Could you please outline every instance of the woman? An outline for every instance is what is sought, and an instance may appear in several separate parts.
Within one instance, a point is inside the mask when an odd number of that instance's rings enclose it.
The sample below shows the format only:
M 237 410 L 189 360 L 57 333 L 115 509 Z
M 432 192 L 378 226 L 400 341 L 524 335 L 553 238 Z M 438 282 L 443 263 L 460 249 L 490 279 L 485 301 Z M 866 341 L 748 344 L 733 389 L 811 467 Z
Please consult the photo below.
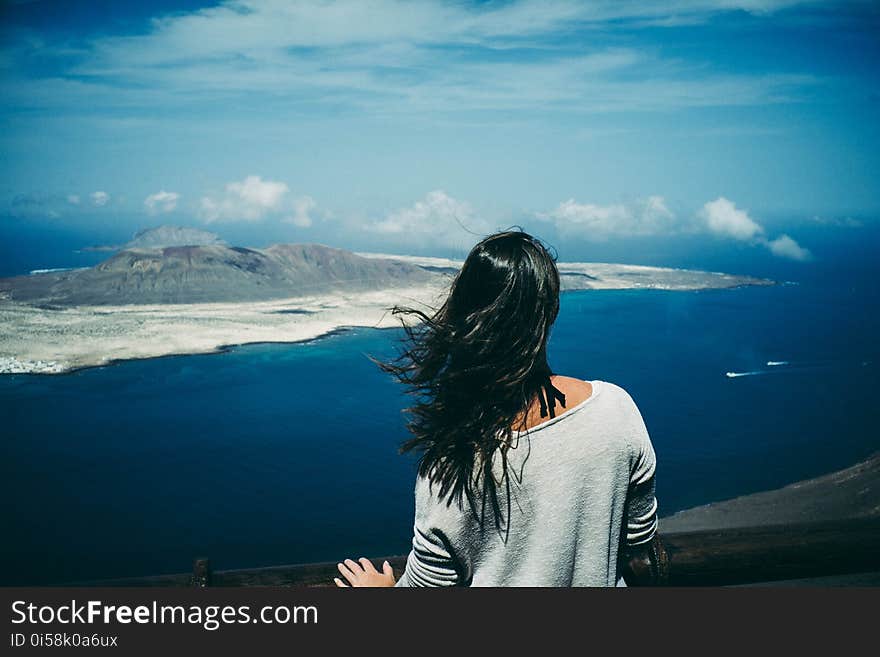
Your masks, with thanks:
M 643 421 L 634 402 L 622 388 L 604 381 L 588 381 L 553 374 L 547 362 L 546 345 L 559 308 L 560 280 L 554 259 L 540 242 L 524 232 L 510 231 L 488 236 L 473 248 L 453 283 L 447 299 L 433 317 L 413 309 L 395 308 L 395 313 L 419 320 L 407 323 L 407 348 L 397 361 L 379 365 L 407 386 L 417 402 L 409 409 L 411 437 L 401 450 L 419 453 L 413 544 L 404 573 L 397 581 L 387 561 L 379 573 L 367 559 L 340 562 L 337 586 L 606 586 L 660 582 L 665 576 L 666 558 L 657 533 L 657 505 L 654 492 L 655 455 Z

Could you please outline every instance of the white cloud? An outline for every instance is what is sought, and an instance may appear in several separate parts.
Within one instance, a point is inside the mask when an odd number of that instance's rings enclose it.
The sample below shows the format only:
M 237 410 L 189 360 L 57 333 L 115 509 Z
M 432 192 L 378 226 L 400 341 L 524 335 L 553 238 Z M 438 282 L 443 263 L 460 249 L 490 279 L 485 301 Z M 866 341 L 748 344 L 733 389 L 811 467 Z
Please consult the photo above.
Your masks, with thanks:
M 697 213 L 699 221 L 696 225 L 688 219 L 678 218 L 668 207 L 663 197 L 657 195 L 626 202 L 607 205 L 579 203 L 572 199 L 561 203 L 552 212 L 536 214 L 537 218 L 554 223 L 560 236 L 593 241 L 599 241 L 615 238 L 670 235 L 681 232 L 706 231 L 715 235 L 763 246 L 776 256 L 805 261 L 812 258 L 811 253 L 789 236 L 784 234 L 772 240 L 767 238 L 765 228 L 745 211 L 736 207 L 735 203 L 724 197 L 720 197 L 703 205 Z
M 306 228 L 312 226 L 313 220 L 311 213 L 318 206 L 311 196 L 304 196 L 296 199 L 292 202 L 293 209 L 293 213 L 283 221 L 291 223 L 299 227 Z
M 289 191 L 289 187 L 283 182 L 264 180 L 259 176 L 250 175 L 241 181 L 227 183 L 225 193 L 216 197 L 204 196 L 200 203 L 200 215 L 204 221 L 209 223 L 217 221 L 259 221 L 268 213 L 281 210 L 284 198 Z
M 476 215 L 470 204 L 455 199 L 441 190 L 436 190 L 427 194 L 425 198 L 406 208 L 399 209 L 378 222 L 368 225 L 367 230 L 385 235 L 394 241 L 421 246 L 433 245 L 457 248 L 468 248 L 481 236 L 492 231 L 487 221 Z
M 302 2 L 286 0 L 229 0 L 215 6 L 155 18 L 146 34 L 96 37 L 70 58 L 68 45 L 56 46 L 59 57 L 71 62 L 64 75 L 20 81 L 1 90 L 13 105 L 58 110 L 88 103 L 106 109 L 157 106 L 191 115 L 194 102 L 216 107 L 217 98 L 243 97 L 266 106 L 276 103 L 287 118 L 291 103 L 308 104 L 322 115 L 326 105 L 387 113 L 418 114 L 480 110 L 523 110 L 543 114 L 547 109 L 566 113 L 663 110 L 687 107 L 770 104 L 800 99 L 820 81 L 815 76 L 785 72 L 733 73 L 708 69 L 703 63 L 663 57 L 657 49 L 621 46 L 620 39 L 601 39 L 602 32 L 637 26 L 703 22 L 720 12 L 739 10 L 765 15 L 809 0 L 677 0 L 667 3 L 559 0 L 524 0 L 475 4 L 443 1 L 406 2 L 401 0 Z M 563 48 L 559 37 L 581 29 L 588 34 L 587 48 Z M 36 52 L 33 43 L 23 36 L 15 54 L 24 60 Z M 454 56 L 437 58 L 437 46 L 449 47 Z M 520 58 L 500 57 L 500 51 L 521 50 Z M 40 55 L 46 56 L 52 47 L 40 44 Z
M 704 222 L 707 228 L 712 232 L 739 240 L 751 240 L 762 236 L 764 231 L 762 227 L 750 217 L 746 211 L 736 208 L 734 203 L 724 197 L 720 197 L 715 200 L 707 203 L 700 209 L 699 216 Z
M 147 212 L 152 215 L 171 212 L 176 209 L 177 203 L 180 197 L 179 193 L 162 190 L 154 194 L 147 196 L 144 202 Z
M 764 246 L 774 255 L 800 261 L 806 261 L 812 258 L 810 251 L 802 247 L 790 236 L 783 234 L 772 240 L 766 237 L 764 227 L 749 216 L 745 210 L 738 209 L 733 202 L 723 197 L 707 203 L 702 207 L 698 214 L 710 231 L 721 236 L 731 237 L 740 241 L 747 241 Z
M 516 0 L 511 2 L 478 4 L 447 2 L 443 0 L 424 0 L 416 3 L 405 0 L 376 0 L 366 3 L 361 0 L 298 1 L 282 0 L 228 0 L 217 5 L 188 13 L 176 12 L 154 21 L 154 32 L 163 38 L 161 45 L 175 45 L 175 55 L 183 48 L 207 57 L 223 51 L 239 51 L 257 45 L 265 49 L 281 47 L 321 47 L 360 44 L 384 44 L 399 42 L 432 44 L 443 42 L 478 44 L 494 38 L 534 37 L 574 26 L 633 21 L 685 19 L 696 23 L 720 12 L 741 10 L 756 14 L 766 14 L 794 6 L 814 3 L 818 0 L 676 0 L 669 2 L 602 0 Z M 113 42 L 143 44 L 144 38 L 121 37 Z M 155 57 L 169 57 L 157 47 L 148 51 Z
M 71 194 L 66 197 L 68 203 L 74 205 L 79 205 L 81 201 L 80 197 L 79 195 Z
M 786 234 L 782 234 L 778 238 L 766 242 L 766 246 L 774 255 L 800 261 L 806 261 L 812 258 L 811 252 L 807 249 L 800 246 L 796 241 Z
M 100 207 L 104 206 L 110 201 L 110 196 L 107 192 L 103 191 L 94 191 L 90 196 L 94 205 Z
M 605 240 L 613 236 L 640 236 L 661 234 L 671 232 L 676 229 L 675 217 L 662 196 L 651 196 L 647 198 L 628 202 L 608 205 L 601 205 L 586 203 L 577 203 L 573 198 L 561 203 L 552 212 L 539 214 L 538 218 L 554 222 L 560 234 L 577 236 L 587 240 L 596 241 Z

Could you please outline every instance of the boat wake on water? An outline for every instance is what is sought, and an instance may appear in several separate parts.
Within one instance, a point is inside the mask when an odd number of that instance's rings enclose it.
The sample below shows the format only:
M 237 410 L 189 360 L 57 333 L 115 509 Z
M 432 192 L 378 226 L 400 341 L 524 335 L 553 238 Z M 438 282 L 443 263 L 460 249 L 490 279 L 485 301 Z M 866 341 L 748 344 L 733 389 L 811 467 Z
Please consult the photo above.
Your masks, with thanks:
M 727 378 L 736 378 L 771 374 L 788 373 L 796 373 L 826 369 L 833 367 L 840 367 L 855 366 L 856 364 L 850 362 L 818 361 L 795 363 L 788 361 L 771 361 L 766 361 L 766 367 L 771 369 L 764 369 L 749 371 L 738 372 L 730 371 L 724 373 Z M 870 365 L 872 361 L 860 361 L 857 365 L 862 367 L 866 367 Z
M 755 376 L 776 373 L 784 371 L 791 371 L 791 367 L 786 369 L 765 369 L 741 372 L 735 372 L 729 371 L 725 373 L 725 376 L 729 378 L 736 378 L 750 376 Z M 766 363 L 766 367 L 771 368 L 781 368 L 792 364 L 788 361 L 782 360 L 768 360 Z M 809 364 L 815 366 L 815 363 Z

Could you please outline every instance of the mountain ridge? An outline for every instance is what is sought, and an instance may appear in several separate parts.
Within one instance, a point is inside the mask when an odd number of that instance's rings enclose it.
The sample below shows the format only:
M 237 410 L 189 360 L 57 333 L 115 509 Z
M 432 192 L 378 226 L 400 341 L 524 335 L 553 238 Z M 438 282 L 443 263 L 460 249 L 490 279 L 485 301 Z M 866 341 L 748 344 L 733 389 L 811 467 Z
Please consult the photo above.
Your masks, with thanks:
M 396 261 L 364 258 L 348 251 L 319 244 L 275 244 L 263 249 L 212 244 L 123 249 L 94 267 L 0 279 L 0 294 L 9 300 L 65 306 L 76 305 L 111 305 L 253 301 L 280 299 L 333 291 L 362 291 L 400 287 L 428 283 L 438 276 L 415 265 Z
M 80 251 L 85 252 L 110 252 L 138 248 L 159 248 L 171 246 L 188 246 L 227 245 L 227 242 L 215 233 L 192 227 L 165 224 L 155 227 L 142 229 L 136 232 L 131 240 L 123 244 L 108 244 L 83 247 Z

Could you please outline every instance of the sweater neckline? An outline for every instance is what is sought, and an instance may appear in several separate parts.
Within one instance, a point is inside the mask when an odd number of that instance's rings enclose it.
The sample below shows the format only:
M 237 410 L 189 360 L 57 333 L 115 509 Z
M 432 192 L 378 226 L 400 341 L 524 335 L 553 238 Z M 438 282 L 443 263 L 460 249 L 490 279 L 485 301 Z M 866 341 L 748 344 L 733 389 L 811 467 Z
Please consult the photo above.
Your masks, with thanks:
M 602 387 L 602 381 L 598 380 L 589 381 L 592 388 L 592 392 L 590 396 L 585 399 L 578 404 L 566 410 L 560 414 L 541 423 L 529 429 L 515 432 L 515 434 L 519 436 L 532 434 L 558 422 L 576 412 L 587 405 L 600 394 Z

